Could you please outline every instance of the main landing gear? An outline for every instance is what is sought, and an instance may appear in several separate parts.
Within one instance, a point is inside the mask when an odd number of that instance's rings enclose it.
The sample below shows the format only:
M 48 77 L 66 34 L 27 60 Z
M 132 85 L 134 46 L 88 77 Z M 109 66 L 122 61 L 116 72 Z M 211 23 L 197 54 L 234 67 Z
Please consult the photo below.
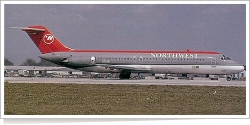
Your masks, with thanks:
M 120 79 L 130 79 L 131 71 L 129 70 L 122 70 L 121 74 L 119 76 Z
M 231 76 L 227 76 L 226 79 L 227 81 L 231 81 L 232 79 L 232 77 Z

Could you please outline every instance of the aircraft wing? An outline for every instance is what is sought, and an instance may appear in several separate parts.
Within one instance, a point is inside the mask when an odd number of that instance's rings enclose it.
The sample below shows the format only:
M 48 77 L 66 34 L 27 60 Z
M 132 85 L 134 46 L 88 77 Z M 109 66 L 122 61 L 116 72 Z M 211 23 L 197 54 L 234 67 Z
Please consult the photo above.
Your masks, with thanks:
M 152 69 L 148 66 L 138 65 L 99 65 L 103 67 L 104 67 L 108 69 L 108 68 L 112 70 L 113 69 L 125 70 L 138 71 L 149 71 Z
M 71 69 L 64 67 L 50 67 L 36 66 L 5 66 L 4 69 L 7 70 L 22 70 L 37 71 L 46 71 L 44 70 L 51 71 L 73 71 L 75 70 Z

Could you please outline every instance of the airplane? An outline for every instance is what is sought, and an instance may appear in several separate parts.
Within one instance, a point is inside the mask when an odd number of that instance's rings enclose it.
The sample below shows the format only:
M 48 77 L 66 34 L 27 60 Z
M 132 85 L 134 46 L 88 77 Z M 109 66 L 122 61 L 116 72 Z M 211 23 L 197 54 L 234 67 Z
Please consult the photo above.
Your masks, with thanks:
M 153 50 L 79 50 L 70 48 L 66 46 L 56 37 L 44 26 L 34 26 L 29 26 L 20 29 L 25 32 L 26 32 L 38 48 L 42 54 L 38 57 L 59 65 L 70 68 L 78 70 L 90 72 L 107 73 L 120 73 L 119 76 L 120 79 L 129 79 L 131 74 L 131 73 L 135 73 L 170 74 L 182 74 L 183 76 L 187 76 L 187 74 L 203 74 L 207 76 L 212 75 L 227 75 L 226 80 L 231 81 L 232 79 L 231 74 L 239 73 L 245 70 L 245 66 L 239 64 L 228 57 L 218 52 L 208 51 L 192 51 L 188 50 L 184 51 L 175 51 Z

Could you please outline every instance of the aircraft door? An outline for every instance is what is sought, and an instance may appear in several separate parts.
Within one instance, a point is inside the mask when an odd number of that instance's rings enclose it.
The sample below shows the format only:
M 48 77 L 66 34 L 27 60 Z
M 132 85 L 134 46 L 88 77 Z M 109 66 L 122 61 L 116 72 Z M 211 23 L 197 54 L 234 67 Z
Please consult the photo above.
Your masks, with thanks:
M 211 58 L 211 67 L 216 67 L 216 58 Z
M 96 59 L 93 55 L 91 58 L 91 64 L 94 65 L 96 60 Z
M 133 62 L 136 62 L 136 57 L 134 55 L 133 60 Z
M 140 57 L 139 60 L 141 64 L 143 61 L 143 57 Z

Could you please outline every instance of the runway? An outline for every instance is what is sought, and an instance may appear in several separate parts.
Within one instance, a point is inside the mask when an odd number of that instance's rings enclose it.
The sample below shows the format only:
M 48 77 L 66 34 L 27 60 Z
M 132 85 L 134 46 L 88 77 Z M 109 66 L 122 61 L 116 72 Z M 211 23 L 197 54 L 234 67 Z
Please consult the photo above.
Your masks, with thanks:
M 217 81 L 218 80 L 210 80 L 203 78 L 204 79 L 185 80 L 180 80 L 174 79 L 176 80 L 158 79 L 151 79 L 151 78 L 132 80 L 133 79 L 128 80 L 110 79 L 98 79 L 78 78 L 47 78 L 29 77 L 5 77 L 4 80 L 5 82 L 12 83 L 63 83 L 82 84 L 125 84 L 144 85 L 184 85 L 203 86 L 240 86 L 245 87 L 246 85 L 246 81 L 226 81 L 226 80 L 222 78 Z

